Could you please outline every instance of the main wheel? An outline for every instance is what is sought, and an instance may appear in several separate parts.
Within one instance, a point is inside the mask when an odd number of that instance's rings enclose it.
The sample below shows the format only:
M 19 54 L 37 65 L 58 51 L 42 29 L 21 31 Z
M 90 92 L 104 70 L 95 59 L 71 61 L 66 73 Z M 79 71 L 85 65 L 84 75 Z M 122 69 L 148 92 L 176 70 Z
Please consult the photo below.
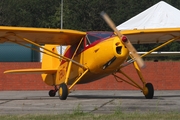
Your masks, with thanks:
M 148 83 L 144 86 L 146 87 L 148 91 L 146 95 L 145 96 L 146 99 L 152 99 L 154 96 L 154 88 L 152 84 L 150 83 Z
M 56 95 L 56 91 L 54 90 L 50 90 L 49 92 L 49 96 L 52 97 L 54 97 Z
M 66 100 L 68 95 L 68 88 L 66 84 L 65 83 L 61 83 L 63 84 L 60 84 L 58 92 L 59 94 L 59 99 L 62 100 Z

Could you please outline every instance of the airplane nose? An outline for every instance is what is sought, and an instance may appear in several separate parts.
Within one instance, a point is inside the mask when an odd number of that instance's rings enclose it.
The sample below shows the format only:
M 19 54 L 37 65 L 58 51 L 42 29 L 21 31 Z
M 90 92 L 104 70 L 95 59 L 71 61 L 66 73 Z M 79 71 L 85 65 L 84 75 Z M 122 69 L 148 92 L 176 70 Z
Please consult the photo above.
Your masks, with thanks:
M 117 46 L 116 49 L 116 53 L 120 55 L 121 54 L 122 46 Z
M 128 50 L 126 48 L 119 39 L 118 37 L 115 37 L 114 42 L 114 52 L 116 57 L 124 57 L 122 56 L 126 57 L 128 54 Z

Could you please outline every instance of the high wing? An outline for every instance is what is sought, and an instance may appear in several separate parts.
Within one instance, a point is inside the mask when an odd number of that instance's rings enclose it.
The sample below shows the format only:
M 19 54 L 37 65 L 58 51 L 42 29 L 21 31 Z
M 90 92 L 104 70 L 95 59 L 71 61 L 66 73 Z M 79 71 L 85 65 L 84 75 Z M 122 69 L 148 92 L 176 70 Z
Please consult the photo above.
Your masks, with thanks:
M 18 43 L 18 42 L 22 43 L 21 42 L 25 43 L 27 42 L 22 39 L 21 39 L 18 37 L 17 36 L 28 39 L 38 44 L 52 44 L 67 45 L 71 45 L 79 42 L 84 35 L 85 37 L 86 32 L 76 31 L 77 30 L 59 29 L 42 28 L 38 28 L 22 27 L 16 27 L 0 26 L 0 43 L 1 43 L 5 42 L 9 40 L 12 42 Z
M 30 73 L 43 74 L 52 74 L 57 72 L 57 69 L 20 69 L 16 70 L 10 70 L 3 72 L 6 73 L 22 73 L 20 74 L 25 73 L 27 73 L 25 74 Z
M 141 44 L 158 43 L 162 43 L 162 45 L 157 47 L 153 49 L 148 52 L 147 52 L 140 56 L 142 57 L 146 56 L 150 54 L 160 48 L 171 42 L 176 41 L 174 40 L 179 41 L 180 41 L 180 28 L 161 28 L 159 29 L 142 29 L 126 30 L 122 30 L 121 33 L 126 36 L 127 36 L 129 40 L 130 40 L 132 44 Z M 120 68 L 124 67 L 130 64 L 135 61 L 132 59 L 129 60 L 125 63 L 120 66 Z
M 155 43 L 163 43 L 171 39 L 178 37 L 180 37 L 180 28 L 163 28 L 161 29 L 142 29 L 126 30 L 122 30 L 121 33 L 127 36 L 132 43 L 133 44 L 138 44 Z M 175 40 L 178 41 L 180 40 L 180 39 Z
M 25 45 L 27 43 L 32 44 L 43 49 L 44 51 L 37 49 L 29 48 L 38 51 L 56 58 L 61 59 L 68 61 L 70 61 L 78 66 L 85 68 L 85 66 L 71 59 L 56 53 L 41 46 L 43 44 L 65 45 L 72 45 L 80 42 L 82 39 L 86 34 L 86 32 L 79 31 L 75 30 L 61 29 L 40 28 L 26 27 L 16 27 L 4 26 L 0 26 L 0 43 L 9 42 L 11 42 L 27 47 L 29 46 Z M 48 69 L 49 70 L 39 69 L 28 69 L 24 70 L 17 70 L 7 71 L 6 73 L 49 73 L 53 73 L 57 71 L 58 70 L 54 70 Z

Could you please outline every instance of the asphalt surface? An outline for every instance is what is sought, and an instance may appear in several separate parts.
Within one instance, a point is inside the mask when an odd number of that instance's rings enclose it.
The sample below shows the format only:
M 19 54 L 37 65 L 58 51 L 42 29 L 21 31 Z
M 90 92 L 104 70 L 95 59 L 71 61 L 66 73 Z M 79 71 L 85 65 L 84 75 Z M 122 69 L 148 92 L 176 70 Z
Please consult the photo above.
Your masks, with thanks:
M 48 97 L 48 91 L 0 91 L 0 114 L 54 114 L 58 114 L 79 112 L 83 111 L 84 112 L 95 113 L 102 114 L 113 113 L 117 111 L 126 112 L 150 112 L 148 111 L 157 112 L 180 112 L 180 90 L 175 91 L 155 91 L 154 99 L 146 99 L 140 91 L 74 91 L 70 93 L 67 99 L 63 101 L 59 100 L 58 96 L 52 97 Z

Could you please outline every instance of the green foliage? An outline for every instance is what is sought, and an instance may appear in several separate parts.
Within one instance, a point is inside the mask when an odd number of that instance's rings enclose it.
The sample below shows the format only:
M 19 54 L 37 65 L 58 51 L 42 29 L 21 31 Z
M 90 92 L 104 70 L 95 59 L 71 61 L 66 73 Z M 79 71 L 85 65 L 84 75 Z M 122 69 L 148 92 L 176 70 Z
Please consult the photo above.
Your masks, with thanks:
M 0 24 L 6 25 L 17 26 L 22 26 L 41 27 L 57 27 L 55 23 L 59 22 L 57 18 L 56 19 L 57 11 L 57 7 L 59 6 L 59 2 L 56 0 L 50 0 L 52 1 L 46 0 L 4 0 L 0 3 L 2 7 L 1 17 L 3 20 L 4 21 Z
M 162 0 L 104 0 L 63 0 L 63 28 L 68 29 L 74 29 L 84 31 L 99 30 L 103 31 L 107 31 L 111 30 L 109 27 L 100 16 L 100 12 L 103 11 L 107 12 L 117 26 L 122 23 L 153 5 Z M 43 27 L 48 28 L 60 28 L 61 6 L 61 0 L 0 0 L 0 25 L 17 26 Z M 160 51 L 180 51 L 180 45 L 177 41 L 159 50 Z M 157 46 L 152 44 L 148 44 L 146 45 L 136 45 L 137 51 L 147 51 Z M 170 4 L 179 9 L 180 9 L 180 0 L 163 0 Z
M 100 16 L 100 12 L 103 11 L 107 12 L 116 24 L 117 25 L 122 23 L 153 5 L 161 0 L 158 0 L 121 0 L 72 0 L 63 0 L 63 16 L 64 28 L 70 29 L 74 29 L 86 31 L 91 30 L 110 30 L 110 29 L 103 20 Z M 0 0 L 0 24 L 3 25 L 20 26 L 43 27 L 47 27 L 58 28 L 60 27 L 61 5 L 61 0 L 50 0 L 52 1 L 46 0 Z M 180 9 L 180 0 L 164 0 L 167 2 Z
M 179 120 L 180 116 L 180 114 L 177 112 L 167 112 L 163 113 L 157 112 L 147 112 L 149 113 L 143 112 L 130 112 L 124 113 L 118 112 L 120 113 L 104 114 L 88 114 L 90 113 L 84 114 L 55 114 L 47 115 L 49 114 L 42 115 L 38 114 L 34 115 L 1 115 L 0 118 L 2 120 Z

